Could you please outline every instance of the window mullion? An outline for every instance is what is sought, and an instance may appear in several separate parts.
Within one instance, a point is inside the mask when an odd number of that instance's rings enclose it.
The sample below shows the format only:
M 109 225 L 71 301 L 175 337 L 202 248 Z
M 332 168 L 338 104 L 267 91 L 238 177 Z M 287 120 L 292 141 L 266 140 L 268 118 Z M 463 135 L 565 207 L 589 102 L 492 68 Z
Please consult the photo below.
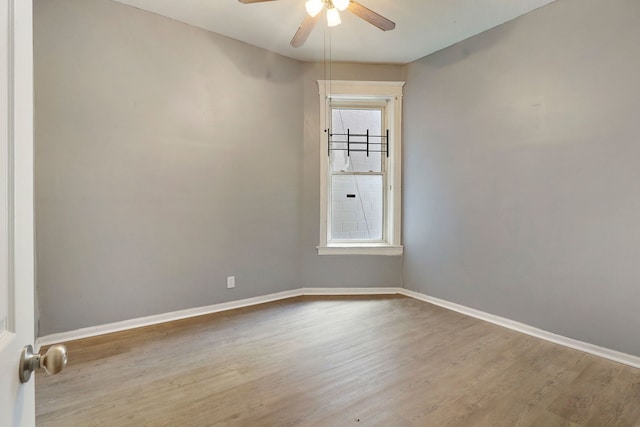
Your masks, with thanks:
M 348 176 L 355 175 L 385 175 L 385 172 L 359 172 L 339 171 L 331 171 L 330 173 L 333 175 L 350 175 Z

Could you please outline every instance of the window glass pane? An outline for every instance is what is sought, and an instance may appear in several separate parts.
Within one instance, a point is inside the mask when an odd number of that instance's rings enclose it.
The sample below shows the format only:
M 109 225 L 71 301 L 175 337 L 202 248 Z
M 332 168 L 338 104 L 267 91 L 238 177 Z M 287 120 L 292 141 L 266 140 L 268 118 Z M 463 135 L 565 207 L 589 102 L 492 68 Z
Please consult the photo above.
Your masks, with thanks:
M 384 150 L 386 141 L 381 136 L 383 131 L 382 126 L 382 109 L 362 109 L 332 108 L 331 126 L 332 138 L 330 162 L 332 171 L 363 172 L 381 172 L 383 155 L 380 151 Z M 366 135 L 369 130 L 369 155 L 367 156 L 366 136 L 354 136 L 358 135 Z M 347 151 L 347 131 L 349 131 L 351 145 L 349 155 Z
M 331 240 L 382 240 L 383 236 L 383 175 L 332 175 L 331 227 Z

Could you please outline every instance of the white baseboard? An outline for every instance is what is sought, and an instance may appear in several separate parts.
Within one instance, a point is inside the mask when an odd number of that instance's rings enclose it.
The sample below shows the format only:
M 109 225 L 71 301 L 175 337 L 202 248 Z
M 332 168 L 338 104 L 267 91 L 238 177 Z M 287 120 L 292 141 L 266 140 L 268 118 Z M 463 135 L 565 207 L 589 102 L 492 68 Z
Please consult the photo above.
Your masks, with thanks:
M 304 295 L 367 295 L 390 294 L 399 294 L 403 289 L 399 288 L 303 288 L 223 303 L 148 316 L 111 323 L 38 337 L 36 341 L 36 349 L 41 346 L 55 344 L 112 333 L 167 322 L 203 315 L 261 304 Z
M 397 287 L 382 287 L 360 288 L 340 288 L 323 287 L 319 288 L 301 288 L 301 295 L 311 295 L 318 296 L 325 295 L 338 296 L 361 295 L 383 295 L 400 294 L 404 289 Z
M 640 369 L 640 357 L 620 352 L 556 334 L 528 325 L 458 304 L 399 287 L 345 288 L 330 288 L 303 288 L 234 301 L 138 318 L 39 337 L 36 342 L 36 347 L 54 344 L 167 322 L 208 314 L 261 304 L 304 295 L 326 296 L 369 295 L 381 295 L 400 294 L 451 310 L 519 332 L 561 345 L 631 366 Z
M 296 289 L 262 296 L 206 306 L 153 315 L 121 321 L 59 333 L 52 334 L 37 338 L 37 345 L 41 346 L 66 342 L 79 339 L 132 329 L 172 321 L 208 314 L 245 307 L 279 300 L 294 297 L 300 295 L 300 289 Z
M 637 368 L 640 368 L 640 357 L 624 353 L 553 333 L 525 324 L 468 307 L 406 289 L 401 289 L 399 293 L 423 301 L 482 320 L 519 332 L 567 347 Z

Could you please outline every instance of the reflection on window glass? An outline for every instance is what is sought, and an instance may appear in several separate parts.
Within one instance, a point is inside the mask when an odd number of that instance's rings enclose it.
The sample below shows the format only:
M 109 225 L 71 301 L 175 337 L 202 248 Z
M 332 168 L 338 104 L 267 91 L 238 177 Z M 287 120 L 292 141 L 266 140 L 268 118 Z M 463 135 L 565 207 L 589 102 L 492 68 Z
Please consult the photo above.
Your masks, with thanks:
M 382 122 L 382 111 L 378 109 L 359 109 L 333 108 L 331 119 L 332 140 L 330 162 L 332 171 L 341 172 L 381 172 L 382 166 L 383 154 L 379 152 L 384 149 L 385 140 L 379 136 L 383 135 Z M 353 136 L 357 135 L 366 135 L 369 130 L 369 156 L 366 152 L 366 136 Z M 350 134 L 351 152 L 347 153 L 347 130 Z
M 350 175 L 333 175 L 331 186 L 332 190 L 331 211 L 331 239 L 336 240 L 381 240 L 383 236 L 383 175 Z

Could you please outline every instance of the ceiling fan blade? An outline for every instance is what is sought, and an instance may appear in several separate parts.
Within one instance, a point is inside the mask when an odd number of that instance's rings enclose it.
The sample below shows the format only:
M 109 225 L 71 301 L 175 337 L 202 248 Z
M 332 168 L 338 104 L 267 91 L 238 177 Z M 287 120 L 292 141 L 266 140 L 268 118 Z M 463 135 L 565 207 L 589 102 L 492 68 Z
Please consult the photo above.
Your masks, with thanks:
M 392 30 L 395 28 L 396 24 L 383 16 L 352 0 L 348 6 L 348 10 L 362 19 L 368 22 L 384 31 Z
M 292 39 L 290 43 L 294 48 L 301 47 L 306 41 L 311 32 L 322 14 L 318 13 L 314 18 L 306 14 L 305 18 Z
M 240 3 L 246 4 L 255 3 L 271 1 L 277 1 L 275 0 L 239 0 Z

